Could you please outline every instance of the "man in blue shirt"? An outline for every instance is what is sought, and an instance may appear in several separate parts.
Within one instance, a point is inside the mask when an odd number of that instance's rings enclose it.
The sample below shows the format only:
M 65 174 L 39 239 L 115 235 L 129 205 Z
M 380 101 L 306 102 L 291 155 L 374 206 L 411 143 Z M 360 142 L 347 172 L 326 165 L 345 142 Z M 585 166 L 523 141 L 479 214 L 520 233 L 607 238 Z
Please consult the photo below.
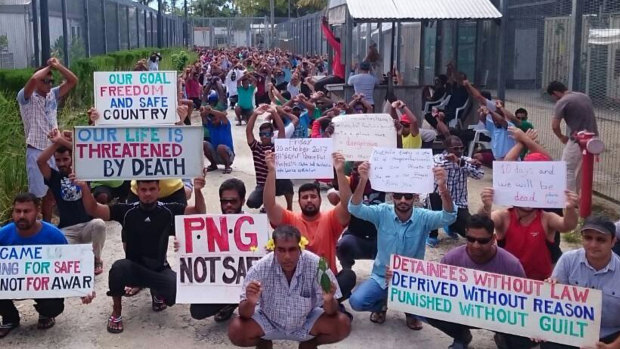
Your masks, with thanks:
M 30 193 L 23 193 L 16 196 L 13 202 L 12 218 L 13 222 L 6 225 L 0 230 L 0 246 L 48 245 L 61 245 L 68 244 L 63 233 L 54 226 L 48 223 L 36 219 L 40 212 L 40 199 Z M 35 308 L 39 316 L 37 329 L 47 329 L 53 327 L 55 323 L 55 317 L 62 313 L 64 309 L 64 298 L 56 298 L 52 299 L 35 299 Z M 0 316 L 2 320 L 0 327 L 0 338 L 4 337 L 20 325 L 19 312 L 11 299 L 0 299 Z M 89 303 L 93 297 L 82 297 L 83 303 Z
M 456 211 L 446 184 L 446 170 L 440 167 L 434 167 L 433 172 L 442 204 L 442 211 L 432 211 L 421 208 L 413 207 L 416 195 L 409 193 L 392 193 L 394 204 L 382 204 L 370 206 L 361 204 L 365 186 L 368 181 L 369 163 L 364 161 L 358 168 L 360 179 L 348 206 L 349 211 L 353 216 L 369 221 L 377 227 L 377 253 L 370 278 L 360 285 L 352 294 L 350 301 L 351 308 L 357 311 L 371 311 L 371 321 L 378 323 L 384 323 L 387 306 L 387 282 L 385 276 L 391 253 L 418 259 L 424 259 L 425 249 L 425 242 L 431 230 L 453 223 L 456 219 Z M 422 326 L 421 322 L 413 315 L 407 313 L 406 318 L 408 327 L 414 330 L 420 330 Z
M 232 172 L 231 166 L 234 160 L 235 156 L 230 122 L 227 118 L 226 112 L 219 111 L 207 106 L 201 108 L 202 125 L 208 129 L 210 137 L 210 141 L 204 141 L 203 147 L 204 153 L 211 164 L 206 168 L 208 172 L 217 170 L 219 165 L 225 166 L 223 173 L 228 174 Z

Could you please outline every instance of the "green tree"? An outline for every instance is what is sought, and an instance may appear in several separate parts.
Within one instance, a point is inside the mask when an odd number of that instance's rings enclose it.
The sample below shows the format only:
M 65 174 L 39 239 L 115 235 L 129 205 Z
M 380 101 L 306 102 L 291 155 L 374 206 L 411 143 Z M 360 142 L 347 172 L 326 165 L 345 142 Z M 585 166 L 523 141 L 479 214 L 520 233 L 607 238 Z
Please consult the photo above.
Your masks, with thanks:
M 205 17 L 231 17 L 236 16 L 237 12 L 231 2 L 227 0 L 198 0 L 192 2 L 190 7 L 191 11 L 194 16 Z

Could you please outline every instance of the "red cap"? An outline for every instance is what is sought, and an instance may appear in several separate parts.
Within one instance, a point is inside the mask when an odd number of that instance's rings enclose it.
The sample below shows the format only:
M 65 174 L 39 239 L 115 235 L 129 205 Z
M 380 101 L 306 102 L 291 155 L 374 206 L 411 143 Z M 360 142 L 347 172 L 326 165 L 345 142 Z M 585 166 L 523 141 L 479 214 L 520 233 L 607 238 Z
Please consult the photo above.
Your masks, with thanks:
M 407 115 L 408 114 L 402 114 L 401 117 L 400 122 L 404 124 L 411 124 L 411 120 L 410 119 Z
M 524 161 L 551 161 L 552 159 L 548 156 L 544 154 L 539 152 L 534 152 L 536 153 L 531 153 L 527 154 L 524 158 Z

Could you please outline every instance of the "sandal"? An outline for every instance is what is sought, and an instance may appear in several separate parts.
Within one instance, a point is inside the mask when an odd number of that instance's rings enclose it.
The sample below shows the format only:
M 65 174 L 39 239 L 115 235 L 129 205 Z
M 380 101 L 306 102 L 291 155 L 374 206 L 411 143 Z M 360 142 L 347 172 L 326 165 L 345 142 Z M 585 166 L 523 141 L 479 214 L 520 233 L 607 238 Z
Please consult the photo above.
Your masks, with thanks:
M 232 168 L 230 167 L 226 167 L 223 171 L 224 174 L 230 174 L 232 172 Z
M 153 311 L 158 312 L 165 310 L 167 307 L 167 305 L 165 303 L 163 298 L 161 297 L 153 296 L 152 294 L 152 307 Z
M 386 311 L 382 311 L 378 312 L 372 312 L 370 315 L 370 321 L 374 323 L 381 324 L 382 324 L 385 322 L 386 318 Z
M 55 325 L 55 318 L 53 317 L 47 317 L 39 316 L 38 322 L 37 324 L 37 328 L 41 330 L 49 329 Z
M 217 165 L 211 165 L 207 167 L 206 166 L 206 171 L 209 172 L 216 171 L 218 169 Z
M 422 329 L 423 327 L 422 322 L 416 317 L 412 315 L 406 315 L 406 323 L 407 327 L 413 330 L 418 331 Z
M 227 320 L 230 319 L 234 311 L 237 307 L 237 305 L 228 305 L 223 308 L 214 316 L 214 320 L 217 322 L 222 322 Z
M 117 334 L 123 332 L 124 329 L 122 320 L 122 316 L 114 317 L 116 316 L 111 315 L 108 320 L 107 325 L 107 331 L 110 333 Z
M 94 267 L 94 275 L 98 275 L 102 273 L 103 271 L 103 261 L 99 261 L 95 260 Z
M 142 287 L 136 287 L 129 286 L 125 287 L 125 292 L 124 296 L 128 297 L 132 297 L 138 294 L 142 289 Z
M 6 336 L 14 329 L 18 327 L 19 327 L 19 322 L 15 322 L 17 323 L 6 323 L 0 324 L 0 338 L 2 338 Z

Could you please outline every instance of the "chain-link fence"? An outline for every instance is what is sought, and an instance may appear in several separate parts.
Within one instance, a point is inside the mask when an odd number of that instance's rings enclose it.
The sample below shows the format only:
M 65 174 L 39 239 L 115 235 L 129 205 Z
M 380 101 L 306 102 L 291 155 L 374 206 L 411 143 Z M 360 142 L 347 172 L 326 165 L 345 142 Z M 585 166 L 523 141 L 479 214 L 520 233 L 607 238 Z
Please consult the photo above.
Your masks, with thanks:
M 50 53 L 62 59 L 67 65 L 71 60 L 116 51 L 144 47 L 167 47 L 184 45 L 184 17 L 162 14 L 161 19 L 161 38 L 158 39 L 158 13 L 155 9 L 125 0 L 46 0 L 48 9 Z M 41 17 L 41 0 L 0 0 L 0 69 L 11 69 L 40 65 L 42 55 L 42 31 L 46 19 Z

